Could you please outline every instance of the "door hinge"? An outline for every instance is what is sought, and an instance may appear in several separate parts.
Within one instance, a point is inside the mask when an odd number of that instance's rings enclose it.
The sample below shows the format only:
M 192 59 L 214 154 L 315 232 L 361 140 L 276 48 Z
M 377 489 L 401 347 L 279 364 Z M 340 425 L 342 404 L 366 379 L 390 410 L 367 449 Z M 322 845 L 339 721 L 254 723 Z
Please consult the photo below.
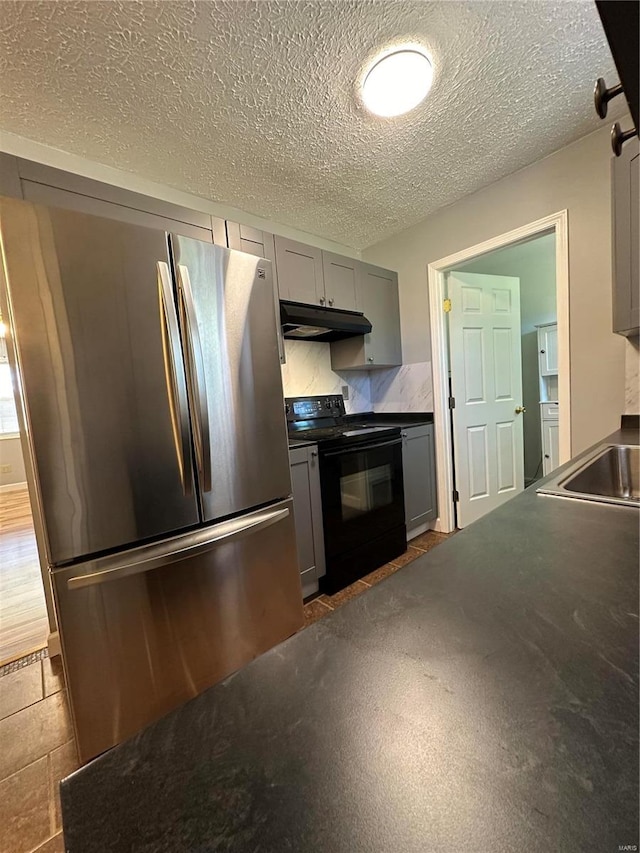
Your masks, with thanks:
M 460 499 L 458 490 L 453 490 L 452 494 L 453 496 L 453 501 L 455 502 L 459 502 Z
M 445 298 L 443 301 L 443 309 L 445 313 L 449 313 L 452 309 L 452 305 L 451 300 L 450 298 Z
M 451 396 L 448 400 L 449 409 L 451 410 L 455 408 L 455 397 Z

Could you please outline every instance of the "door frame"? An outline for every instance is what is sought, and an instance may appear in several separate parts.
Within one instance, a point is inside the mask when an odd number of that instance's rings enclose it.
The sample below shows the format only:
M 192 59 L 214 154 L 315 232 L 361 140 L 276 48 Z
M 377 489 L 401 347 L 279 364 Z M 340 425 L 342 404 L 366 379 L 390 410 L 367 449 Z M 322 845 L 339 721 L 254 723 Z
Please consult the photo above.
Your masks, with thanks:
M 442 306 L 446 295 L 446 274 L 456 266 L 500 248 L 515 244 L 553 230 L 556 238 L 556 304 L 558 328 L 558 394 L 561 404 L 559 414 L 559 448 L 560 464 L 571 459 L 569 285 L 568 230 L 568 211 L 565 209 L 428 264 L 428 288 L 431 340 L 431 353 L 433 380 L 433 398 L 438 504 L 439 509 L 435 529 L 444 532 L 455 530 L 455 512 L 453 496 L 453 440 L 448 402 L 449 394 L 449 363 L 446 316 Z

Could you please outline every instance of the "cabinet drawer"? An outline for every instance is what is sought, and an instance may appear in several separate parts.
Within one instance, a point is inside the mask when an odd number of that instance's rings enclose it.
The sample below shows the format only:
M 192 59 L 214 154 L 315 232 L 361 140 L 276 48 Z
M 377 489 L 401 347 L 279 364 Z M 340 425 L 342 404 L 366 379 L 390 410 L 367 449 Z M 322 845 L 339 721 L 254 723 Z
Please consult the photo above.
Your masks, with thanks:
M 541 420 L 548 420 L 553 419 L 557 420 L 559 417 L 559 403 L 541 403 Z

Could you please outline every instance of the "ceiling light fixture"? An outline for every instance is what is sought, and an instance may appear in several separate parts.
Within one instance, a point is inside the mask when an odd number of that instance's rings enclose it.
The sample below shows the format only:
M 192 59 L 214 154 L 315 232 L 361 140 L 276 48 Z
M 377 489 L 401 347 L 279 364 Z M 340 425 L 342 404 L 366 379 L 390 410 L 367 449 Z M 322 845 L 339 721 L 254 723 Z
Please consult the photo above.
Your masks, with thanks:
M 433 67 L 431 59 L 426 53 L 413 47 L 405 47 L 386 54 L 375 63 L 366 76 L 362 85 L 362 96 L 365 106 L 376 115 L 384 117 L 391 117 L 403 114 L 413 109 L 425 98 L 431 87 L 433 79 Z

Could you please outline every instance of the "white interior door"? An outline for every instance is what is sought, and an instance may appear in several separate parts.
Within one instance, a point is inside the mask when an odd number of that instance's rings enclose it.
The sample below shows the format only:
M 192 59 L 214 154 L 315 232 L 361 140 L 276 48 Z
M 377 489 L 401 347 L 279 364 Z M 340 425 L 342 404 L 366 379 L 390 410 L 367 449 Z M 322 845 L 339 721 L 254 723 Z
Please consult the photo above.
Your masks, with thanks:
M 456 486 L 459 493 L 458 526 L 464 527 L 520 492 L 524 487 L 523 425 L 522 400 L 521 337 L 519 278 L 456 272 L 449 274 L 448 283 L 451 306 L 449 317 L 450 365 L 455 406 L 453 415 Z

